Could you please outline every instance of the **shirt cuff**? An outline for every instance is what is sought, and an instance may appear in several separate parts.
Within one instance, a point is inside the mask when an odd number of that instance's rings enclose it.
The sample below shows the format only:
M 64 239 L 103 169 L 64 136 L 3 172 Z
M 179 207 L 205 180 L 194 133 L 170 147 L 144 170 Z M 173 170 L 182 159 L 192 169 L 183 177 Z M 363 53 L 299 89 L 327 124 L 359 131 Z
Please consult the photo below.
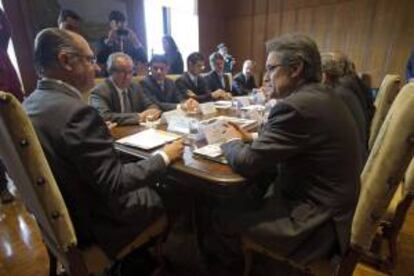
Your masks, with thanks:
M 226 143 L 234 141 L 242 141 L 242 139 L 240 138 L 235 138 L 237 137 L 233 138 L 232 138 L 226 141 Z
M 256 140 L 258 137 L 258 132 L 255 132 L 251 133 L 252 140 Z
M 170 164 L 170 160 L 168 156 L 164 151 L 160 150 L 161 151 L 157 151 L 152 155 L 157 155 L 157 154 L 161 155 L 162 159 L 163 159 L 166 166 L 168 166 Z

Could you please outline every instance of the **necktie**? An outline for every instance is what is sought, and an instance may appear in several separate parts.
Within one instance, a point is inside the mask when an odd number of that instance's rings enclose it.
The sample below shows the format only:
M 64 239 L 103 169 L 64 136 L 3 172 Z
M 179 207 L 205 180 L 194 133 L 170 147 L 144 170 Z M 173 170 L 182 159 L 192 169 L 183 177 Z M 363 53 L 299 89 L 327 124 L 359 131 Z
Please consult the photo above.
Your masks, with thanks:
M 126 113 L 130 113 L 131 111 L 131 106 L 127 92 L 128 91 L 123 91 L 122 93 L 123 105 L 124 109 L 123 107 L 123 112 Z

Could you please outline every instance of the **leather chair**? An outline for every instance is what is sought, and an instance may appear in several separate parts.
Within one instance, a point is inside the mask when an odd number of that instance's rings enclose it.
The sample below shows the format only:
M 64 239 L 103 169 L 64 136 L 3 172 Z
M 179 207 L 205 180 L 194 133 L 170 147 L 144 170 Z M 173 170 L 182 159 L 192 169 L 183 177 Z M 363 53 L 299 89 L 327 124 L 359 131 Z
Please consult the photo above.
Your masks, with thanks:
M 375 112 L 371 123 L 368 146 L 370 150 L 371 150 L 379 131 L 392 104 L 400 89 L 401 82 L 401 78 L 399 75 L 395 75 L 387 74 L 384 78 L 379 89 L 376 99 L 374 103 L 375 108 Z
M 81 250 L 77 246 L 77 239 L 71 219 L 57 184 L 49 166 L 32 125 L 21 105 L 11 94 L 0 91 L 0 131 L 1 137 L 0 154 L 5 162 L 26 207 L 35 217 L 50 257 L 50 275 L 56 275 L 56 260 L 61 263 L 70 275 L 88 275 L 102 272 L 109 268 L 114 261 L 108 258 L 100 247 L 96 245 Z M 161 258 L 161 244 L 163 236 L 167 229 L 167 216 L 162 216 L 146 229 L 117 254 L 116 259 L 121 259 L 133 250 L 152 241 L 156 241 L 158 258 Z
M 337 266 L 333 268 L 328 260 L 316 261 L 305 268 L 293 263 L 289 263 L 299 268 L 306 274 L 313 275 L 334 275 L 347 276 L 352 275 L 356 265 L 363 255 L 370 250 L 372 243 L 385 213 L 406 171 L 406 181 L 410 187 L 410 192 L 406 194 L 412 199 L 414 169 L 408 167 L 414 155 L 414 113 L 411 108 L 414 104 L 414 84 L 406 84 L 396 98 L 385 119 L 379 132 L 361 176 L 361 190 L 352 225 L 351 242 L 348 252 Z M 252 263 L 252 253 L 255 252 L 263 254 L 271 258 L 289 262 L 276 253 L 269 250 L 246 235 L 242 235 L 242 245 L 245 255 L 245 276 L 249 275 Z

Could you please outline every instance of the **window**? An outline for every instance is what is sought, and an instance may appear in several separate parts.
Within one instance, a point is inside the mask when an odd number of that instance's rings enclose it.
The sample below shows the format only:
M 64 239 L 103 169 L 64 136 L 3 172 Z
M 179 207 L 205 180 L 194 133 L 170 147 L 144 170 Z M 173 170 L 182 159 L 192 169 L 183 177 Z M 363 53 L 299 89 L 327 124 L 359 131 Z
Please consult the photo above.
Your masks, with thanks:
M 144 4 L 148 55 L 151 59 L 152 54 L 163 54 L 162 42 L 161 39 L 164 34 L 170 34 L 174 39 L 182 55 L 184 62 L 189 54 L 199 50 L 199 42 L 197 6 L 197 0 L 145 0 Z

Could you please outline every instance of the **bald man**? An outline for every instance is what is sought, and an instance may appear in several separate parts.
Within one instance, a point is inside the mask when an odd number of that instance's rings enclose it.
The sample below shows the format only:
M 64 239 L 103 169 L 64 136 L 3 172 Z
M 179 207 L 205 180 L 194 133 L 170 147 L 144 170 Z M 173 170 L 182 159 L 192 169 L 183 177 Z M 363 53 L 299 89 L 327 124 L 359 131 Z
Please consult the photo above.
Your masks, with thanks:
M 56 179 L 74 225 L 80 246 L 87 246 L 93 243 L 101 247 L 108 257 L 113 258 L 142 231 L 162 213 L 162 205 L 159 197 L 154 188 L 168 165 L 181 157 L 183 150 L 182 142 L 178 141 L 164 147 L 162 151 L 142 161 L 127 163 L 122 163 L 103 119 L 94 108 L 84 103 L 81 95 L 93 87 L 97 67 L 93 53 L 85 39 L 73 32 L 54 28 L 49 28 L 41 31 L 37 36 L 35 42 L 35 67 L 40 78 L 36 90 L 24 101 L 24 106 L 32 122 L 52 171 Z
M 253 88 L 257 88 L 254 77 L 254 70 L 255 66 L 254 62 L 250 60 L 246 60 L 243 65 L 243 70 L 234 77 L 232 85 L 232 90 L 234 95 L 238 95 L 238 96 L 250 94 Z

